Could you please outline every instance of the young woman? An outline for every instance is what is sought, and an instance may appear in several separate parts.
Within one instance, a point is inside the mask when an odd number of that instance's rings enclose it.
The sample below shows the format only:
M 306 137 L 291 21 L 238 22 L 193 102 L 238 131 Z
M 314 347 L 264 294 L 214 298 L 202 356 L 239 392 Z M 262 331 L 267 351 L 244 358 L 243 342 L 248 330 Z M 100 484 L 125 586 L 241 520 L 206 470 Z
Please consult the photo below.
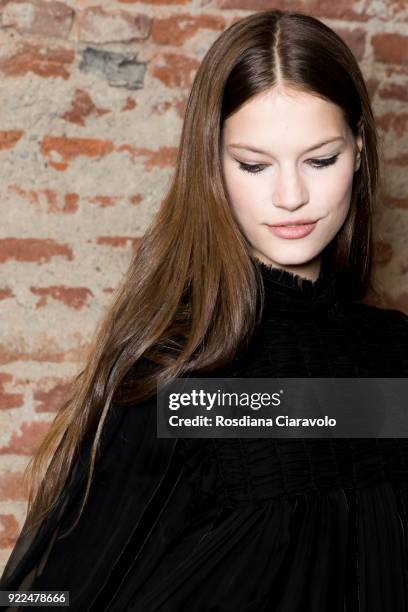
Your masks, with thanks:
M 31 498 L 26 522 L 2 576 L 2 590 L 69 590 L 72 610 L 156 612 L 262 612 L 408 612 L 408 445 L 406 439 L 157 438 L 156 433 L 156 385 L 176 377 L 408 377 L 408 316 L 402 312 L 362 303 L 371 283 L 372 213 L 378 199 L 380 179 L 376 128 L 365 83 L 352 52 L 330 28 L 308 15 L 273 10 L 250 15 L 228 28 L 209 49 L 197 73 L 187 105 L 174 178 L 162 208 L 144 236 L 124 282 L 98 332 L 87 365 L 75 381 L 72 395 L 60 411 L 33 461 Z

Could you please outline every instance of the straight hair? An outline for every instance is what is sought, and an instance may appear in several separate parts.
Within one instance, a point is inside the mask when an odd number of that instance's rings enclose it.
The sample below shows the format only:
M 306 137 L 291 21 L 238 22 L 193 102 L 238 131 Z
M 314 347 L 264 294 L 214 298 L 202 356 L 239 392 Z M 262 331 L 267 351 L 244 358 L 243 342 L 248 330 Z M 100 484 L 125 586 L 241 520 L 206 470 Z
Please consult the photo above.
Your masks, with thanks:
M 267 10 L 249 15 L 230 26 L 212 44 L 199 66 L 187 102 L 173 178 L 159 211 L 143 236 L 106 313 L 97 326 L 84 367 L 72 381 L 67 399 L 58 411 L 46 435 L 27 467 L 24 477 L 30 484 L 26 529 L 35 529 L 53 508 L 67 483 L 85 440 L 92 440 L 90 469 L 78 520 L 88 497 L 103 425 L 111 406 L 130 407 L 154 395 L 157 384 L 194 372 L 210 373 L 229 363 L 243 345 L 249 341 L 260 319 L 264 302 L 262 277 L 251 256 L 251 246 L 234 219 L 224 184 L 221 163 L 221 133 L 224 121 L 254 97 L 280 84 L 318 96 L 338 106 L 354 136 L 361 130 L 363 141 L 360 167 L 354 174 L 349 214 L 329 247 L 341 296 L 355 300 L 363 298 L 371 284 L 372 244 L 372 213 L 379 190 L 379 157 L 376 127 L 365 82 L 355 57 L 347 45 L 332 29 L 310 15 L 280 10 Z

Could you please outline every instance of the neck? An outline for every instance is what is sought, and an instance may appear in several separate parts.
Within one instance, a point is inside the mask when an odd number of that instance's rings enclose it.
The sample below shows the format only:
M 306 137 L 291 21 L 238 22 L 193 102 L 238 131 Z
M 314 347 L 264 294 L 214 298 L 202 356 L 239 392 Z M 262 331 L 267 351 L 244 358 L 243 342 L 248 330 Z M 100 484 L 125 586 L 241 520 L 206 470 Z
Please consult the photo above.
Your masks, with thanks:
M 314 281 L 306 277 L 289 270 L 272 266 L 254 257 L 254 261 L 261 273 L 265 294 L 264 311 L 269 315 L 276 313 L 297 315 L 302 317 L 307 313 L 322 313 L 331 311 L 336 306 L 337 298 L 335 272 L 330 258 L 327 253 L 323 253 L 318 277 Z
M 269 267 L 275 268 L 280 270 L 284 270 L 294 275 L 296 275 L 312 282 L 316 282 L 319 277 L 321 269 L 321 253 L 305 264 L 293 264 L 281 265 L 274 262 L 259 252 L 255 252 L 253 256 L 256 260 Z

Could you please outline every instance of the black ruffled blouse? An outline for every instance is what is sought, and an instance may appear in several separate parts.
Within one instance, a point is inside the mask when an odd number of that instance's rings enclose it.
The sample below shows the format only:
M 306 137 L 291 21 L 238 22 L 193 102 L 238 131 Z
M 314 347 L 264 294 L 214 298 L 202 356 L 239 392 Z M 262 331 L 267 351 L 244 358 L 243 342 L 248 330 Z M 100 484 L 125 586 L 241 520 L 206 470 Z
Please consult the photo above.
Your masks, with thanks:
M 68 486 L 54 510 L 33 536 L 21 533 L 0 581 L 2 590 L 69 590 L 71 610 L 100 612 L 408 612 L 408 439 L 355 439 L 156 438 L 156 397 L 133 408 L 112 408 L 104 430 L 101 452 L 87 504 L 75 529 L 65 539 L 63 535 L 76 518 L 83 495 L 89 448 L 85 447 Z M 384 309 L 340 298 L 332 268 L 325 262 L 316 282 L 259 262 L 265 284 L 266 302 L 261 322 L 248 347 L 222 372 L 211 376 L 269 377 L 408 377 L 408 316 L 398 310 Z

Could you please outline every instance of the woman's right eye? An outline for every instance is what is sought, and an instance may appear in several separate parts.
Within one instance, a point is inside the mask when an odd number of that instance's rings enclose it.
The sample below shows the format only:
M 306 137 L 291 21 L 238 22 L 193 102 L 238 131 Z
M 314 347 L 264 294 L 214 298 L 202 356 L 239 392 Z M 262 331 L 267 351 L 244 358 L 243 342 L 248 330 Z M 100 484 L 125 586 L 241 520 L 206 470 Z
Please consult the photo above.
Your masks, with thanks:
M 266 166 L 257 164 L 258 165 L 253 165 L 246 164 L 242 162 L 238 162 L 239 164 L 239 168 L 244 171 L 254 174 L 261 172 L 264 168 Z

